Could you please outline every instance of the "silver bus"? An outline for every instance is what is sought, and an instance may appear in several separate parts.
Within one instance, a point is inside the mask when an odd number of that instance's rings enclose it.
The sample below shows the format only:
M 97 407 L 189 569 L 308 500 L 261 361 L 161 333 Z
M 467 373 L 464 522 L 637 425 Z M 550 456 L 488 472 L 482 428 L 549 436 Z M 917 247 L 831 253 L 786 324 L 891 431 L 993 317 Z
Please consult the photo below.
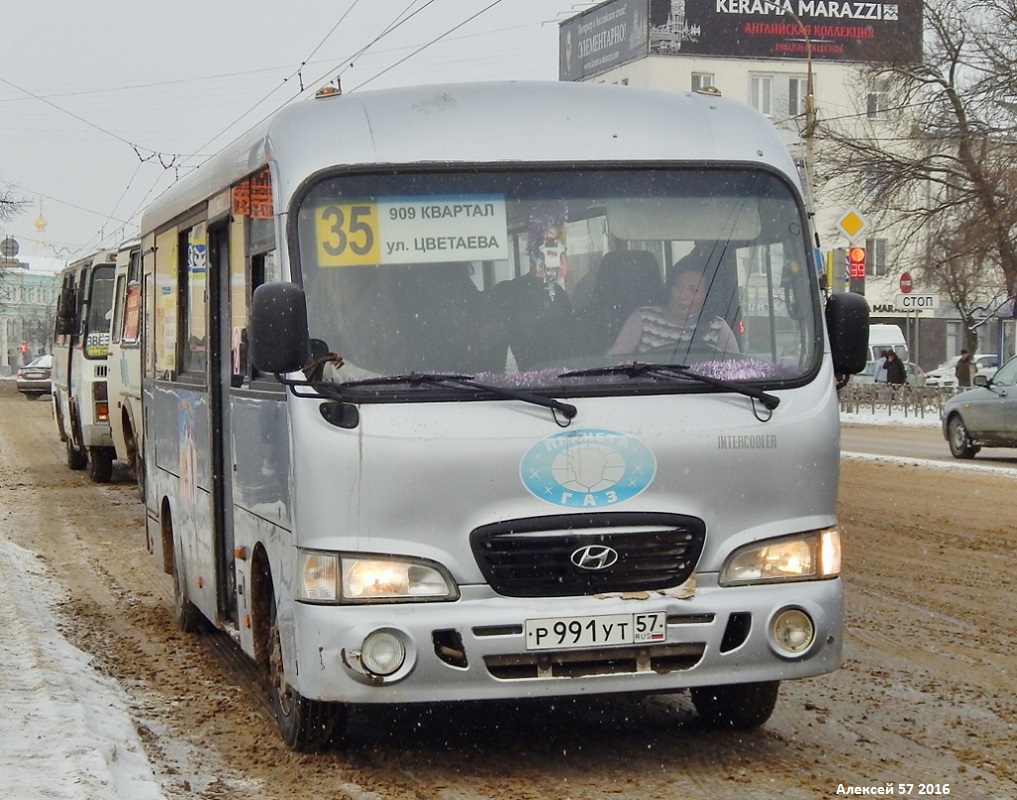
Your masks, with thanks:
M 113 280 L 116 252 L 103 250 L 69 263 L 61 273 L 54 334 L 52 385 L 52 400 L 58 436 L 65 443 L 68 468 L 86 470 L 95 482 L 107 482 L 111 479 L 115 453 L 110 427 L 106 378 L 110 319 L 113 297 Z
M 141 386 L 142 327 L 141 318 L 143 308 L 142 297 L 140 240 L 129 240 L 122 243 L 117 251 L 114 278 L 113 310 L 110 322 L 107 385 L 108 392 L 110 428 L 117 460 L 131 468 L 143 499 L 145 471 L 143 445 L 143 416 Z
M 798 170 L 769 122 L 749 107 L 717 96 L 552 82 L 445 85 L 316 97 L 290 105 L 182 180 L 144 212 L 142 224 L 145 442 L 148 545 L 174 579 L 177 621 L 189 631 L 211 624 L 229 633 L 264 672 L 284 741 L 308 751 L 339 738 L 350 705 L 685 691 L 704 720 L 721 726 L 756 727 L 770 718 L 781 681 L 821 675 L 841 665 L 843 620 L 837 497 L 839 449 L 837 379 L 864 366 L 868 309 L 860 295 L 824 297 Z

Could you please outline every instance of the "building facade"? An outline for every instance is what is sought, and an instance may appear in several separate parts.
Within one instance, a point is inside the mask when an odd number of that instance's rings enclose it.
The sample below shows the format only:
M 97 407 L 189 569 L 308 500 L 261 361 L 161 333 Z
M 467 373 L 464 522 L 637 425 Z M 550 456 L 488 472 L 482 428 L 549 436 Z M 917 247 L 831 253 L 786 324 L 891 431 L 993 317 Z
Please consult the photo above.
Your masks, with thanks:
M 814 137 L 818 117 L 877 131 L 893 110 L 881 85 L 866 84 L 859 66 L 903 55 L 918 61 L 922 56 L 922 3 L 916 0 L 892 3 L 852 3 L 824 0 L 608 0 L 560 24 L 560 78 L 687 91 L 712 91 L 746 102 L 770 118 L 783 134 L 811 189 L 814 166 L 821 161 L 823 144 Z M 891 237 L 863 217 L 854 187 L 828 183 L 812 197 L 820 251 L 833 291 L 857 290 L 867 296 L 874 322 L 898 324 L 907 336 L 913 359 L 928 370 L 964 348 L 964 327 L 959 314 L 944 298 L 934 297 L 904 265 L 911 261 Z M 979 352 L 1013 354 L 1012 335 L 1006 343 L 1000 321 L 989 314 L 979 329 Z M 849 280 L 846 252 L 850 245 L 865 247 L 864 279 Z
M 59 288 L 58 262 L 52 259 L 41 259 L 37 265 L 34 261 L 18 260 L 16 248 L 7 247 L 4 252 L 15 252 L 0 258 L 0 364 L 0 376 L 16 374 L 18 368 L 37 356 L 51 351 L 55 313 Z

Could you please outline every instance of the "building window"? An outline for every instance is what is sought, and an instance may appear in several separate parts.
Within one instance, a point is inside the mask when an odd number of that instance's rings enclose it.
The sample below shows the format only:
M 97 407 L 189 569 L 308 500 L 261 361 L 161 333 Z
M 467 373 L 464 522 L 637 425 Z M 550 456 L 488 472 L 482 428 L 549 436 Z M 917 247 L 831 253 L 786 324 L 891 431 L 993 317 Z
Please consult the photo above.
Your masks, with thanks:
M 866 275 L 874 277 L 886 276 L 887 264 L 886 252 L 887 240 L 884 238 L 871 238 L 866 240 Z
M 806 112 L 806 98 L 808 94 L 808 76 L 791 76 L 788 80 L 788 117 L 795 117 L 804 116 Z
M 774 117 L 779 121 L 803 116 L 805 112 L 805 104 L 808 91 L 808 75 L 779 73 L 768 74 L 750 74 L 749 103 L 764 115 Z
M 715 78 L 713 73 L 697 72 L 693 72 L 691 78 L 691 88 L 694 93 L 708 87 L 715 87 Z
M 750 105 L 768 117 L 772 115 L 772 92 L 773 76 L 767 75 L 750 75 Z
M 867 98 L 867 117 L 870 119 L 884 119 L 887 115 L 887 96 L 886 81 L 882 79 L 875 79 L 872 83 Z

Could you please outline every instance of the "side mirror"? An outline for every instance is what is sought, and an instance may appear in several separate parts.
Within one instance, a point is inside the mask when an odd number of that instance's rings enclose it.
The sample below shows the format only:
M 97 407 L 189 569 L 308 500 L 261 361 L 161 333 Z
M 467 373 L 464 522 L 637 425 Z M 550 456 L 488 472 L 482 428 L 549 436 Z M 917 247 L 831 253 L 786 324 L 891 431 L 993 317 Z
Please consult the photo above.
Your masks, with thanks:
M 76 332 L 77 328 L 76 321 L 73 316 L 61 314 L 58 314 L 55 325 L 55 335 L 70 335 Z
M 834 371 L 839 375 L 851 375 L 862 371 L 866 365 L 868 352 L 869 316 L 869 306 L 862 295 L 851 292 L 845 292 L 832 295 L 826 304 L 825 315 L 830 341 Z
M 76 303 L 73 289 L 69 287 L 62 289 L 59 297 L 55 328 L 55 335 L 69 335 L 74 334 L 77 330 L 78 326 L 77 316 L 75 312 L 75 307 Z
M 248 331 L 249 350 L 251 362 L 261 373 L 285 373 L 299 371 L 308 361 L 310 356 L 305 295 L 301 287 L 289 282 L 265 283 L 255 289 L 252 298 Z
M 989 380 L 986 376 L 982 375 L 976 375 L 973 380 L 973 384 L 976 386 L 983 387 L 987 386 L 989 384 Z

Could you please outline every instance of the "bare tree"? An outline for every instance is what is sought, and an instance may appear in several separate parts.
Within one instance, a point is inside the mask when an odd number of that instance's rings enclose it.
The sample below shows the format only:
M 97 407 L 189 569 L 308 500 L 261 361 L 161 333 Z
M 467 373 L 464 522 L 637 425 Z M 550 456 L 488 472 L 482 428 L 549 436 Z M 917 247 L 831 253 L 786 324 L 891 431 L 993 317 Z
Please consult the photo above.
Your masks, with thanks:
M 4 221 L 12 217 L 18 213 L 23 209 L 27 201 L 15 197 L 9 188 L 4 187 L 0 187 L 0 222 Z M 2 256 L 0 256 L 0 277 L 6 270 L 3 261 Z M 0 299 L 0 309 L 4 305 L 1 297 Z
M 0 222 L 12 217 L 23 209 L 27 202 L 15 196 L 8 187 L 0 187 Z
M 1017 140 L 1014 136 L 1017 107 L 1017 0 L 983 0 L 963 7 L 954 0 L 928 0 L 925 4 L 925 53 L 921 63 L 891 60 L 859 67 L 859 85 L 867 103 L 859 96 L 858 115 L 818 121 L 817 184 L 830 193 L 849 198 L 891 233 L 901 254 L 910 254 L 910 267 L 921 274 L 923 282 L 946 294 L 965 320 L 969 334 L 968 349 L 973 349 L 975 314 L 987 297 L 1012 298 L 1017 290 Z

